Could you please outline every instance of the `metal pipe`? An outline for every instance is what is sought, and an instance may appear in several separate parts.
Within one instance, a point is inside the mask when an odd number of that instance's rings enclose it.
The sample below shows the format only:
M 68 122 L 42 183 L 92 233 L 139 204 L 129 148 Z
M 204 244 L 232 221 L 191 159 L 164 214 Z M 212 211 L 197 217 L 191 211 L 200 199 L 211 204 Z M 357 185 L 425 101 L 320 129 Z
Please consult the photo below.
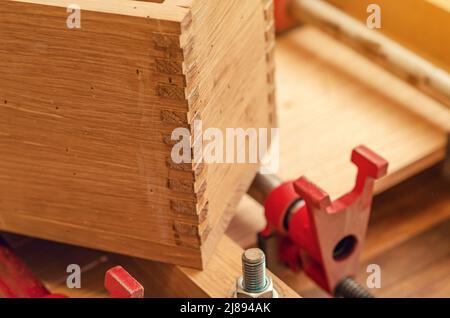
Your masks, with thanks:
M 264 205 L 265 200 L 271 191 L 279 186 L 284 182 L 280 178 L 275 175 L 263 175 L 258 173 L 255 177 L 249 189 L 248 194 L 259 203 L 262 205 Z
M 444 70 L 434 65 L 423 58 L 383 35 L 370 29 L 362 23 L 333 6 L 321 0 L 292 0 L 290 8 L 291 15 L 302 22 L 313 25 L 330 34 L 343 42 L 355 50 L 364 55 L 416 88 L 435 99 L 446 106 L 450 108 L 450 74 Z

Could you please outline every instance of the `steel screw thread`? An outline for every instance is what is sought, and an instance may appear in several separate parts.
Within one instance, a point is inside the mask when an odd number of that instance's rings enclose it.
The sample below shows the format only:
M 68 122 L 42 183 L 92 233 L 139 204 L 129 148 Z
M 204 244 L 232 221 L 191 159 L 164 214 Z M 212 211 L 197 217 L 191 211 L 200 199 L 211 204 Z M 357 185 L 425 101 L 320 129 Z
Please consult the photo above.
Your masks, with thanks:
M 371 294 L 355 281 L 354 280 L 350 278 L 346 278 L 336 287 L 335 294 L 337 297 L 350 298 L 373 298 L 375 297 Z
M 257 248 L 252 248 L 245 251 L 242 256 L 243 285 L 244 289 L 248 292 L 252 292 L 254 293 L 263 291 L 266 287 L 267 283 L 266 274 L 266 266 L 265 255 L 263 251 Z

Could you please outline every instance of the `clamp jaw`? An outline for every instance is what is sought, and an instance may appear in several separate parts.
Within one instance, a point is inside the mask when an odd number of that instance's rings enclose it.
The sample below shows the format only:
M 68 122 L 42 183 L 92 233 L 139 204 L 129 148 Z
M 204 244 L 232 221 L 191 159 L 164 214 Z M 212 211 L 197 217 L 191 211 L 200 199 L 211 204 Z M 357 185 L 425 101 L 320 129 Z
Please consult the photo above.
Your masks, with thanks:
M 359 258 L 364 242 L 370 213 L 373 194 L 374 181 L 386 175 L 388 165 L 387 161 L 366 147 L 361 145 L 353 150 L 351 160 L 358 168 L 356 184 L 352 191 L 331 202 L 329 195 L 324 191 L 304 177 L 294 182 L 287 182 L 282 184 L 269 193 L 264 203 L 267 225 L 262 235 L 267 236 L 275 231 L 283 237 L 280 247 L 281 259 L 295 269 L 301 265 L 308 276 L 327 292 L 333 295 L 340 282 L 356 274 Z

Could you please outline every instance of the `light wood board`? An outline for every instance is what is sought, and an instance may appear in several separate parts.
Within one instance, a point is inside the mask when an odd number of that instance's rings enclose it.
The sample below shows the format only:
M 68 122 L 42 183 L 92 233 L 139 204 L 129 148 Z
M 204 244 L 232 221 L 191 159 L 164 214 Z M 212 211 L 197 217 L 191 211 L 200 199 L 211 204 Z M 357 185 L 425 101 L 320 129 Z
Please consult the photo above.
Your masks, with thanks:
M 61 293 L 71 297 L 86 298 L 109 297 L 103 285 L 104 273 L 110 268 L 117 265 L 121 265 L 143 285 L 145 290 L 145 297 L 183 297 L 194 298 L 199 297 L 232 298 L 235 291 L 236 279 L 241 275 L 242 267 L 241 260 L 243 249 L 227 237 L 223 237 L 218 244 L 217 250 L 212 256 L 210 261 L 203 271 L 185 267 L 144 260 L 78 247 L 24 237 L 8 235 L 8 238 L 16 252 L 45 284 L 52 293 Z M 66 271 L 68 264 L 78 264 L 81 268 L 81 289 L 67 289 L 66 280 L 69 275 Z M 300 297 L 283 282 L 268 272 L 274 280 L 275 285 L 281 296 L 288 298 Z
M 81 8 L 81 29 L 69 29 L 66 24 L 69 13 L 66 7 L 73 2 L 65 0 L 0 1 L 0 146 L 2 153 L 0 160 L 0 229 L 22 234 L 150 259 L 200 268 L 204 266 L 233 215 L 233 209 L 246 190 L 258 168 L 258 164 L 175 164 L 171 159 L 172 146 L 171 133 L 176 128 L 185 128 L 191 131 L 194 120 L 202 119 L 204 128 L 269 127 L 274 125 L 273 70 L 273 18 L 271 1 L 249 0 L 244 2 L 237 0 L 168 0 L 163 3 L 121 0 L 81 0 L 76 2 Z M 202 139 L 189 141 L 191 148 Z
M 379 192 L 444 159 L 447 140 L 446 131 L 418 114 L 413 113 L 416 105 L 433 112 L 437 103 L 404 83 L 339 43 L 317 30 L 307 27 L 295 31 L 279 39 L 276 56 L 277 70 L 278 106 L 281 131 L 281 154 L 279 175 L 284 179 L 290 179 L 305 175 L 311 180 L 315 181 L 334 197 L 351 189 L 354 183 L 355 170 L 349 159 L 352 149 L 360 144 L 364 144 L 389 161 L 389 175 L 376 184 L 376 191 Z M 442 109 L 441 119 L 447 119 L 450 126 L 450 111 Z
M 376 182 L 376 193 L 380 193 L 444 159 L 446 153 L 447 133 L 450 122 L 450 112 L 434 101 L 325 34 L 311 27 L 304 27 L 292 31 L 278 38 L 276 53 L 278 112 L 281 135 L 281 147 L 279 176 L 286 180 L 295 179 L 304 175 L 330 194 L 333 199 L 351 190 L 355 182 L 356 168 L 350 161 L 351 150 L 359 144 L 368 146 L 389 161 L 388 176 Z M 252 245 L 256 239 L 256 233 L 264 228 L 265 223 L 262 208 L 248 196 L 240 202 L 237 215 L 228 230 L 229 235 L 237 241 Z
M 370 4 L 375 3 L 379 5 L 381 9 L 381 27 L 380 31 L 403 45 L 450 72 L 450 43 L 447 36 L 450 32 L 450 6 L 448 0 L 397 0 L 393 1 L 387 0 L 372 1 L 368 0 L 327 0 L 331 3 L 361 21 L 365 23 L 372 12 L 368 14 L 367 9 Z

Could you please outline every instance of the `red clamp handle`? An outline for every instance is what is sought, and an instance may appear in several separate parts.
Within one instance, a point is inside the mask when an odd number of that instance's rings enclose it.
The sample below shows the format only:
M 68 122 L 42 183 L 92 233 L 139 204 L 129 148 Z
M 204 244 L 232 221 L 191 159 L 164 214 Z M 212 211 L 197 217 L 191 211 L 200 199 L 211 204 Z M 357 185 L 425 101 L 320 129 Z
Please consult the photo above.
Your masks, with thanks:
M 144 287 L 135 279 L 121 266 L 117 266 L 108 270 L 105 275 L 105 287 L 110 294 L 111 298 L 144 298 Z

